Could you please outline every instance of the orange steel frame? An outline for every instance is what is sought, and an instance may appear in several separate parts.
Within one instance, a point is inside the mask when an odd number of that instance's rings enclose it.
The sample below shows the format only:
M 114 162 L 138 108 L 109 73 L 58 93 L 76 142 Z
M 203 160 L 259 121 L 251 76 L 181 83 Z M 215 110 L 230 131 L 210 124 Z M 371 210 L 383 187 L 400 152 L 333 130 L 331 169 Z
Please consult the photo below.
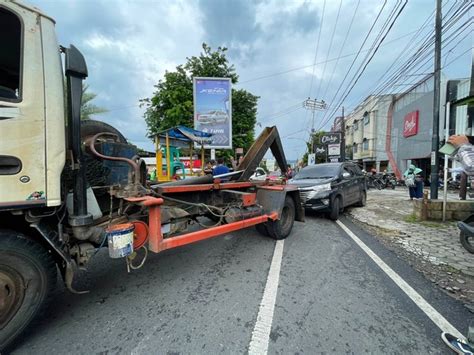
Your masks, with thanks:
M 158 198 L 149 196 L 135 198 L 127 198 L 126 200 L 130 202 L 142 205 L 148 208 L 149 212 L 149 225 L 148 248 L 151 251 L 157 253 L 163 251 L 214 237 L 224 234 L 242 229 L 272 220 L 278 220 L 278 212 L 273 212 L 259 216 L 250 218 L 235 222 L 188 233 L 164 239 L 161 230 L 161 206 L 164 202 L 162 198 Z

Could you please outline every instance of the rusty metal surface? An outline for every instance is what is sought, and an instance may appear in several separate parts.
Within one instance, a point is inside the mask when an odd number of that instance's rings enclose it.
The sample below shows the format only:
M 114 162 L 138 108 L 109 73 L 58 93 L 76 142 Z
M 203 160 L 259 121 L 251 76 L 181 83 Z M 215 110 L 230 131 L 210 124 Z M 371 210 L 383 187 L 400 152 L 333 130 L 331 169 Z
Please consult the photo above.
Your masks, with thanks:
M 243 207 L 244 206 L 250 206 L 255 204 L 256 200 L 256 193 L 238 191 L 234 190 L 221 190 L 220 192 L 224 200 L 224 201 L 229 200 L 236 200 L 241 202 Z
M 274 212 L 276 212 L 279 218 L 281 214 L 286 194 L 286 191 L 282 190 L 267 189 L 259 188 L 257 191 L 257 203 L 263 207 L 263 211 L 268 214 Z
M 286 171 L 287 165 L 286 159 L 277 128 L 274 126 L 272 127 L 266 127 L 252 145 L 237 168 L 239 170 L 244 170 L 238 181 L 244 181 L 249 179 L 255 171 L 255 170 L 270 147 L 272 153 L 276 160 L 283 174 Z
M 279 217 L 280 217 L 283 207 L 286 195 L 290 195 L 293 199 L 295 203 L 295 207 L 296 211 L 295 218 L 296 221 L 304 221 L 304 210 L 299 196 L 298 189 L 294 186 L 291 185 L 281 186 L 282 187 L 274 188 L 277 186 L 264 186 L 258 187 L 257 192 L 257 204 L 262 206 L 265 213 L 277 212 Z
M 170 249 L 207 239 L 242 229 L 258 224 L 266 222 L 270 219 L 274 221 L 277 217 L 277 213 L 273 212 L 273 213 L 251 218 L 236 222 L 205 229 L 170 238 L 165 239 L 162 241 L 159 249 L 162 250 Z

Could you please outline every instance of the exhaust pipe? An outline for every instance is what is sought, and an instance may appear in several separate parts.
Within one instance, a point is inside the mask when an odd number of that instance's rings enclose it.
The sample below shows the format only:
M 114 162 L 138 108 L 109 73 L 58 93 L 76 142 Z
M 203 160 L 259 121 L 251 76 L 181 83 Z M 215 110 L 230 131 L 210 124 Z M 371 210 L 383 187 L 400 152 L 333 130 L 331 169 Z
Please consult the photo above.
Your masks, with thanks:
M 78 49 L 72 45 L 68 48 L 61 48 L 65 55 L 65 69 L 67 88 L 68 140 L 68 148 L 72 151 L 73 189 L 73 214 L 69 216 L 69 224 L 74 227 L 87 225 L 92 223 L 93 219 L 92 214 L 88 213 L 87 206 L 87 199 L 86 164 L 82 153 L 81 140 L 81 122 L 80 111 L 82 99 L 82 82 L 88 75 L 85 59 Z

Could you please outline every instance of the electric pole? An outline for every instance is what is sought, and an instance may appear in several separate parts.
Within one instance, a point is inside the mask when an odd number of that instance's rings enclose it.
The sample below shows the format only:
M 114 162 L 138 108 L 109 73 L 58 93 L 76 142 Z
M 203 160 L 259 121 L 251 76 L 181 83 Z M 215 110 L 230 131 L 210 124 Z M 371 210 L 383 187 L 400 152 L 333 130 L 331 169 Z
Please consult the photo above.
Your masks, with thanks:
M 311 99 L 308 97 L 303 103 L 303 107 L 308 110 L 312 110 L 312 118 L 311 135 L 310 140 L 311 138 L 311 142 L 312 152 L 310 153 L 314 153 L 314 147 L 313 136 L 315 132 L 314 131 L 314 121 L 315 111 L 318 110 L 324 110 L 328 107 L 327 106 L 324 100 L 319 101 L 315 99 Z
M 341 158 L 342 162 L 345 162 L 345 158 L 346 152 L 345 153 L 346 148 L 345 139 L 345 127 L 344 110 L 344 106 L 342 106 L 342 113 L 341 132 Z
M 441 55 L 441 37 L 442 23 L 441 4 L 441 0 L 436 0 L 435 38 L 434 69 L 434 89 L 433 112 L 432 142 L 431 161 L 431 172 L 430 195 L 430 199 L 434 200 L 438 198 L 438 185 L 439 177 L 438 173 L 439 143 L 439 122 L 440 100 L 440 77 Z

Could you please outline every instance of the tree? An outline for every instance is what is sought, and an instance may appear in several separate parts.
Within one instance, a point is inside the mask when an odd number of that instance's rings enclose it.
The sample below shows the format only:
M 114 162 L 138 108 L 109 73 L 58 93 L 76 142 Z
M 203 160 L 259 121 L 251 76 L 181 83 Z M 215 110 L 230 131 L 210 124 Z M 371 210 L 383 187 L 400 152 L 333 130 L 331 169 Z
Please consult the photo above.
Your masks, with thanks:
M 203 50 L 200 55 L 187 58 L 185 64 L 177 66 L 175 71 L 165 73 L 164 78 L 155 85 L 155 91 L 152 97 L 141 100 L 142 105 L 146 107 L 144 116 L 148 129 L 148 133 L 152 136 L 159 132 L 178 125 L 193 127 L 193 77 L 215 77 L 230 78 L 233 85 L 239 81 L 234 66 L 230 64 L 226 56 L 227 47 L 219 47 L 214 52 L 205 42 L 202 46 Z M 254 129 L 256 122 L 258 97 L 243 89 L 232 89 L 232 112 L 233 122 L 232 126 L 233 146 L 248 149 L 254 140 Z M 218 152 L 218 156 L 229 156 L 231 152 Z
M 98 95 L 94 93 L 89 91 L 88 92 L 89 86 L 83 83 L 82 88 L 82 92 L 81 113 L 80 111 L 81 116 L 81 120 L 86 120 L 91 119 L 91 116 L 108 112 L 108 110 L 104 108 L 98 106 L 90 102 L 95 99 Z
M 302 159 L 304 165 L 307 165 L 308 161 L 308 154 L 313 151 L 313 147 L 315 147 L 319 145 L 321 145 L 321 137 L 327 132 L 321 131 L 319 131 L 312 134 L 312 140 L 311 137 L 309 142 L 306 142 L 307 150 L 303 156 Z M 317 164 L 326 162 L 326 157 L 316 156 L 316 162 Z

